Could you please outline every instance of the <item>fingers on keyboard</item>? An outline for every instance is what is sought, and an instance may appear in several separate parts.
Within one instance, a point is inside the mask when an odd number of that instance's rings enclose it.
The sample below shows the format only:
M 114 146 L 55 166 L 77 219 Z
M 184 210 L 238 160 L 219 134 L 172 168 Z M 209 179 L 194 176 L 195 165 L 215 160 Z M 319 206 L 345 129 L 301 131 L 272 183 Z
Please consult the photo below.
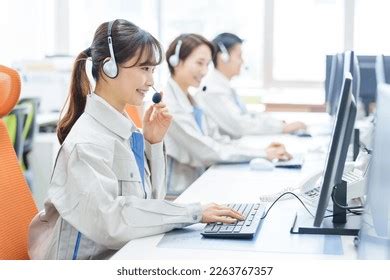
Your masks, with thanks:
M 229 224 L 236 223 L 237 221 L 238 220 L 230 217 L 224 216 L 216 216 L 215 219 L 217 222 Z
M 243 218 L 241 214 L 236 211 L 233 210 L 229 208 L 226 209 L 217 211 L 219 215 L 227 216 L 231 218 L 242 220 Z

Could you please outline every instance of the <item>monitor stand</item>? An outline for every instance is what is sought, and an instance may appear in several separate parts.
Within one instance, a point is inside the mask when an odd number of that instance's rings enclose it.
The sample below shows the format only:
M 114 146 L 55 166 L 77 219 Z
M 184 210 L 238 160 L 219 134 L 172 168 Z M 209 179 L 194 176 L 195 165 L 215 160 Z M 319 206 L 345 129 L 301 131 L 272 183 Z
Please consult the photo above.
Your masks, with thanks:
M 356 215 L 347 216 L 346 210 L 337 206 L 334 202 L 333 205 L 333 219 L 328 218 L 324 218 L 322 223 L 320 227 L 313 227 L 313 218 L 308 219 L 303 217 L 303 215 L 299 216 L 296 214 L 293 224 L 290 230 L 290 233 L 295 234 L 315 234 L 338 235 L 344 235 L 357 236 L 359 232 L 361 222 L 360 216 Z M 346 205 L 346 193 L 347 183 L 343 181 L 334 187 L 336 189 L 335 196 L 335 200 L 339 203 L 337 204 Z

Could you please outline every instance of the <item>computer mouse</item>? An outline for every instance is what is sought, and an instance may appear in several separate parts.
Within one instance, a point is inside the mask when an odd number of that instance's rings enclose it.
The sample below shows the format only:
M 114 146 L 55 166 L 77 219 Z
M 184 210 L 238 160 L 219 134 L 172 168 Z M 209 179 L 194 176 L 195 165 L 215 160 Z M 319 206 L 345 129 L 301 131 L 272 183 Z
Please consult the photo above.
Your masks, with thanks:
M 251 169 L 254 170 L 271 171 L 274 169 L 274 164 L 270 161 L 264 158 L 255 158 L 251 160 L 249 164 Z
M 291 134 L 296 136 L 299 137 L 312 137 L 312 135 L 305 130 L 298 130 L 296 131 L 291 133 Z

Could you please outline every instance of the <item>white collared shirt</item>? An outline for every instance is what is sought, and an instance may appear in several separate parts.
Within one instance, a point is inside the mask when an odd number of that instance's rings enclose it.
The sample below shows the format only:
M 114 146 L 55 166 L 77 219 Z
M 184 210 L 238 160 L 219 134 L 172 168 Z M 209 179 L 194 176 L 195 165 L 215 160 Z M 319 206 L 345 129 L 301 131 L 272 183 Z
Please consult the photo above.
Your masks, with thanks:
M 73 259 L 107 258 L 131 240 L 137 238 L 165 232 L 180 227 L 199 222 L 201 218 L 201 207 L 199 203 L 184 205 L 180 205 L 163 200 L 166 193 L 166 159 L 162 142 L 152 145 L 145 141 L 145 188 L 144 192 L 138 167 L 129 142 L 132 133 L 136 128 L 129 118 L 117 111 L 98 95 L 92 94 L 87 97 L 86 110 L 75 123 L 60 150 L 52 176 L 45 209 L 35 217 L 30 227 L 29 253 L 31 258 L 46 259 Z
M 239 138 L 248 135 L 272 134 L 281 133 L 283 129 L 283 122 L 274 118 L 273 118 L 266 113 L 260 113 L 242 112 L 241 108 L 237 105 L 235 98 L 240 98 L 231 86 L 229 80 L 219 71 L 213 68 L 204 79 L 204 84 L 207 88 L 206 92 L 200 91 L 196 94 L 195 98 L 207 114 L 217 125 L 221 133 L 231 136 L 233 138 Z
M 212 120 L 208 117 L 207 113 L 202 116 L 202 127 L 203 133 L 200 131 L 193 114 L 193 106 L 186 95 L 172 78 L 170 78 L 164 91 L 164 99 L 173 117 L 172 123 L 167 133 L 165 140 L 168 158 L 168 194 L 180 194 L 204 172 L 210 165 L 220 162 L 239 162 L 248 161 L 256 157 L 265 157 L 265 152 L 263 148 L 255 149 L 250 149 L 241 146 L 227 136 L 223 136 L 219 133 L 218 128 Z

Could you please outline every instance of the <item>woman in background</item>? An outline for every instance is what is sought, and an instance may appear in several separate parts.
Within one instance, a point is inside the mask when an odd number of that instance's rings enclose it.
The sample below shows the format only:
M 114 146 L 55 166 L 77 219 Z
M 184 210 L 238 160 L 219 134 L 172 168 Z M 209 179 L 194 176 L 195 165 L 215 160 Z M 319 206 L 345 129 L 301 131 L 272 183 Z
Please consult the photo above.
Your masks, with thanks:
M 168 161 L 168 193 L 172 195 L 180 194 L 206 170 L 211 165 L 220 162 L 244 162 L 258 157 L 262 157 L 272 160 L 276 158 L 281 159 L 291 159 L 290 155 L 282 144 L 274 143 L 265 148 L 252 149 L 241 146 L 236 142 L 231 140 L 230 137 L 221 135 L 216 125 L 203 111 L 189 92 L 189 87 L 199 87 L 203 78 L 206 74 L 214 53 L 213 45 L 206 39 L 200 35 L 194 34 L 182 34 L 171 43 L 166 53 L 166 57 L 171 76 L 164 91 L 167 104 L 173 117 L 172 123 L 167 133 L 166 142 Z

